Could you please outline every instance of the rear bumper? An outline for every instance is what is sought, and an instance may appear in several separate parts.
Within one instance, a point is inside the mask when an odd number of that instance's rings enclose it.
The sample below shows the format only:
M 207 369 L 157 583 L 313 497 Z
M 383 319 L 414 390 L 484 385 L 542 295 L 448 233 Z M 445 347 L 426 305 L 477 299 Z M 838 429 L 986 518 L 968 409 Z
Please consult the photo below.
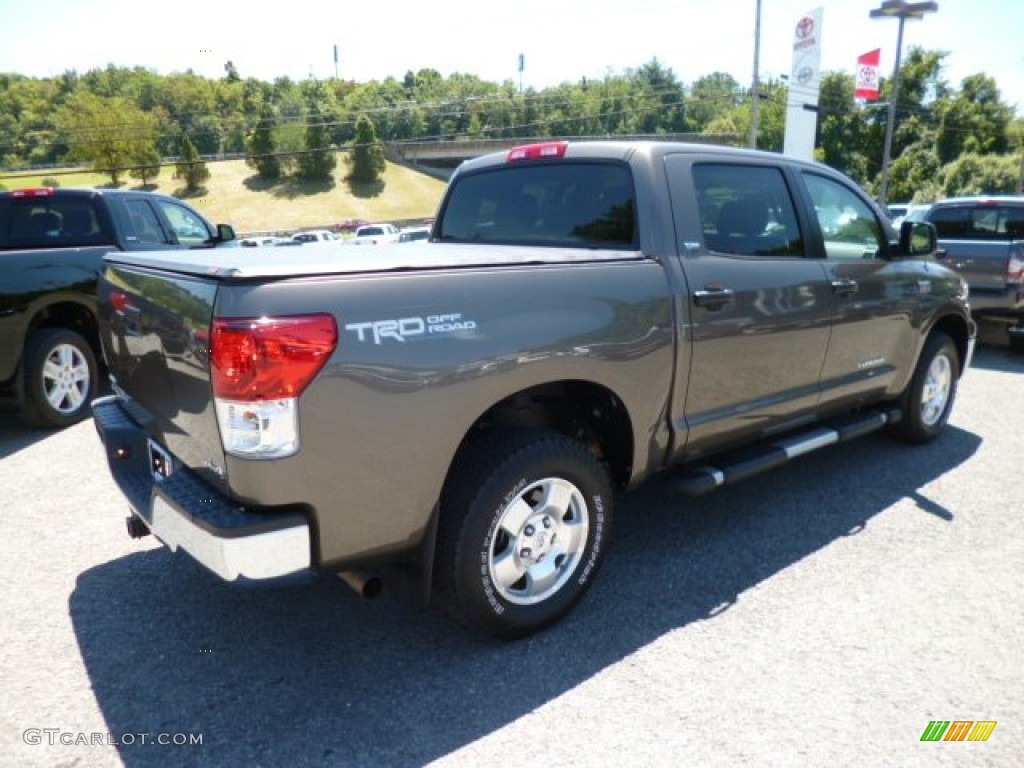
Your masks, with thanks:
M 311 566 L 311 539 L 308 521 L 299 514 L 256 514 L 220 493 L 187 468 L 179 468 L 168 477 L 157 480 L 151 472 L 146 433 L 129 415 L 117 396 L 100 398 L 92 403 L 95 426 L 105 447 L 111 473 L 134 513 L 158 539 L 172 551 L 182 549 L 198 562 L 230 582 L 237 578 L 262 579 L 277 578 L 309 570 Z
M 969 298 L 972 313 L 978 316 L 1002 316 L 1010 319 L 1015 318 L 1019 319 L 1024 318 L 1024 286 L 1016 285 L 1011 285 L 1001 291 L 989 291 L 971 288 Z

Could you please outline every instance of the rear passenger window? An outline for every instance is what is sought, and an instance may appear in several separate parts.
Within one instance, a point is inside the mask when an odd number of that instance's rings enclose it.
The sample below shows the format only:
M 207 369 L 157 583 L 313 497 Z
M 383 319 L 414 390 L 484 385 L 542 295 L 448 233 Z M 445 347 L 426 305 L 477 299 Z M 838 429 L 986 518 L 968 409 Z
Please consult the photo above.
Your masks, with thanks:
M 439 239 L 449 242 L 481 242 L 516 243 L 545 246 L 626 249 L 636 249 L 634 193 L 629 168 L 623 164 L 574 162 L 555 164 L 537 164 L 482 172 L 457 178 L 451 191 L 441 220 Z
M 805 172 L 803 176 L 821 229 L 827 258 L 841 260 L 858 260 L 879 258 L 887 252 L 887 243 L 882 225 L 870 206 L 849 188 L 832 179 Z
M 726 164 L 698 164 L 693 167 L 693 177 L 698 197 L 700 218 L 706 247 L 715 252 L 747 256 L 800 257 L 805 254 L 791 196 L 781 170 L 773 167 Z
M 1024 237 L 1024 207 L 985 205 L 973 206 L 965 205 L 937 207 L 929 214 L 929 221 L 935 225 L 939 239 L 966 239 L 1008 241 Z
M 102 230 L 91 200 L 80 197 L 40 197 L 12 198 L 8 200 L 9 214 L 5 231 L 0 231 L 0 247 L 66 247 L 109 243 L 110 239 Z

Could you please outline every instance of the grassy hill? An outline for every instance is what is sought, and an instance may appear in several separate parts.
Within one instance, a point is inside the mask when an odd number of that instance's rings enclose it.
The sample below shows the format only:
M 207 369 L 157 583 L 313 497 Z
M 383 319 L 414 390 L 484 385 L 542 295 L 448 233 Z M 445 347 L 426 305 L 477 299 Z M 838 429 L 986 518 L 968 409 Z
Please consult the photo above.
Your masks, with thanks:
M 241 159 L 206 163 L 211 176 L 200 195 L 185 197 L 182 182 L 173 179 L 174 167 L 163 167 L 155 183 L 145 188 L 185 199 L 215 223 L 230 223 L 241 233 L 331 226 L 350 217 L 377 221 L 391 221 L 428 217 L 434 215 L 445 186 L 444 182 L 401 165 L 389 163 L 380 183 L 375 185 L 351 185 L 343 179 L 347 169 L 340 155 L 333 183 L 315 183 L 286 179 L 272 184 L 262 180 Z M 109 177 L 89 172 L 55 176 L 62 187 L 109 186 Z M 13 178 L 0 175 L 0 183 L 10 189 L 38 186 L 53 170 L 38 175 Z M 143 188 L 136 180 L 128 179 L 121 188 Z

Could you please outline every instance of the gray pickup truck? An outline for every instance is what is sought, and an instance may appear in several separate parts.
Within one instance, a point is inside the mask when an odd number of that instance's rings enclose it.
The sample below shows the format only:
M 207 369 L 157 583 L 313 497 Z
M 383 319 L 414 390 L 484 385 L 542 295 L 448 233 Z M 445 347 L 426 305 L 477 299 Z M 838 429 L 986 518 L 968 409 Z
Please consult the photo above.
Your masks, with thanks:
M 936 227 L 940 248 L 936 255 L 966 279 L 970 288 L 972 312 L 975 316 L 1005 325 L 1010 347 L 1024 353 L 1024 196 L 976 196 L 947 199 L 936 202 L 919 218 L 932 224 Z
M 665 471 L 682 494 L 698 494 L 881 427 L 910 442 L 937 438 L 946 422 L 976 338 L 963 278 L 930 259 L 937 241 L 931 224 L 907 223 L 897 235 L 871 200 L 847 178 L 823 166 L 765 153 L 665 142 L 549 142 L 467 161 L 452 177 L 428 242 L 417 248 L 385 246 L 339 258 L 335 247 L 308 245 L 283 260 L 278 249 L 108 255 L 99 290 L 101 336 L 115 395 L 94 402 L 94 417 L 114 478 L 130 502 L 129 533 L 153 533 L 171 550 L 181 549 L 226 580 L 337 573 L 366 594 L 392 578 L 413 584 L 473 630 L 504 638 L 520 637 L 557 621 L 586 592 L 608 549 L 615 495 Z

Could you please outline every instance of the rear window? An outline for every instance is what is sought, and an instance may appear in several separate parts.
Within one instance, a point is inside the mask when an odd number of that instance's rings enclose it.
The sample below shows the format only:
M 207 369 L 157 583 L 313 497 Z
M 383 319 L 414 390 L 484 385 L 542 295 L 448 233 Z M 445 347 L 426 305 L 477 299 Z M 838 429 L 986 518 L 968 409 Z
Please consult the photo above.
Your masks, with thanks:
M 989 205 L 973 206 L 962 206 L 936 207 L 931 210 L 928 220 L 934 224 L 939 238 L 952 240 L 960 239 L 1006 241 L 1024 238 L 1024 206 Z
M 451 188 L 438 228 L 438 237 L 445 242 L 484 242 L 568 247 L 636 249 L 635 200 L 629 168 L 623 164 L 574 162 L 506 166 L 458 177 Z
M 108 244 L 112 241 L 104 234 L 91 199 L 76 197 L 10 197 L 0 205 L 0 248 L 55 247 Z

